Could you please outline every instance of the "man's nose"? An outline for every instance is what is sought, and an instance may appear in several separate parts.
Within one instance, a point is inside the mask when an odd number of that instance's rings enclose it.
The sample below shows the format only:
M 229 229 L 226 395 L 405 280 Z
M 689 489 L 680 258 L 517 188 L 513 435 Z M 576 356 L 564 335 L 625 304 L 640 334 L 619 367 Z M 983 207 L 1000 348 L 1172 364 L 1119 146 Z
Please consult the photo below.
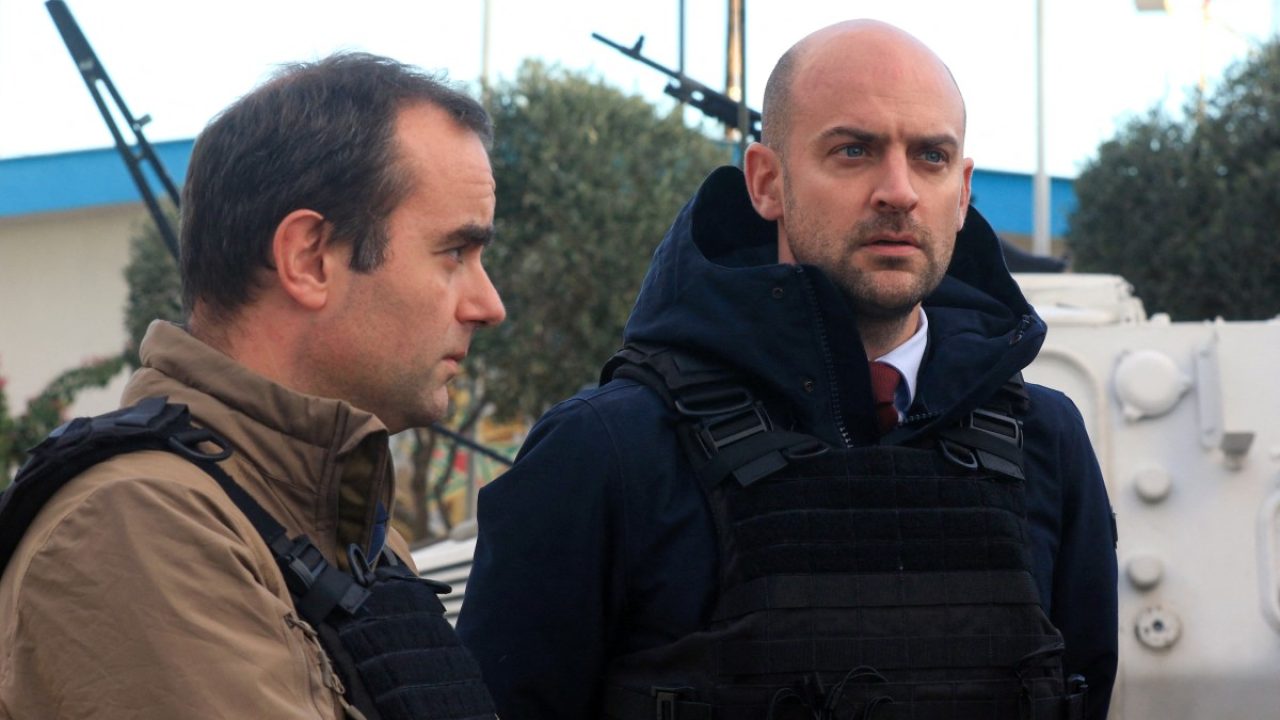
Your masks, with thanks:
M 919 198 L 914 188 L 910 165 L 908 158 L 901 156 L 890 155 L 882 164 L 872 198 L 873 207 L 879 212 L 908 212 L 914 209 Z
M 470 288 L 459 307 L 459 321 L 488 326 L 500 324 L 506 317 L 505 307 L 496 289 L 483 266 L 477 266 L 477 275 L 473 280 Z

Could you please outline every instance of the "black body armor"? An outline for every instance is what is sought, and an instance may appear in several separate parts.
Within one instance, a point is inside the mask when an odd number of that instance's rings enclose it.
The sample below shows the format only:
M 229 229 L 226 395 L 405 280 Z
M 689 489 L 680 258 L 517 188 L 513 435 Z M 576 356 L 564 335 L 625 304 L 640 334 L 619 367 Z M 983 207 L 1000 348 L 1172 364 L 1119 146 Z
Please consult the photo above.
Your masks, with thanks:
M 1061 635 L 1046 617 L 1031 570 L 1021 466 L 1021 425 L 1012 411 L 1027 396 L 1019 378 L 959 426 L 930 439 L 927 447 L 876 446 L 835 450 L 813 437 L 773 426 L 768 410 L 729 372 L 665 349 L 627 348 L 605 368 L 605 377 L 630 377 L 654 387 L 681 416 L 679 431 L 713 516 L 719 551 L 718 597 L 706 627 L 670 644 L 615 658 L 609 670 L 604 703 L 605 715 L 616 720 L 846 720 L 1068 720 L 1084 717 L 1084 678 L 1063 678 Z

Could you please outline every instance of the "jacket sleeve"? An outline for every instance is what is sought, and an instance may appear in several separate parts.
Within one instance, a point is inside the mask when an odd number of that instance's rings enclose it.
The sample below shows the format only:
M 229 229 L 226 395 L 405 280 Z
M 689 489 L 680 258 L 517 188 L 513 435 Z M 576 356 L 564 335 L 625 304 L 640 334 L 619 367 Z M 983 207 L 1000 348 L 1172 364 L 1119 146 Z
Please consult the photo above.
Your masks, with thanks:
M 624 565 L 617 537 L 619 472 L 612 437 L 590 404 L 573 398 L 552 409 L 534 427 L 513 467 L 479 493 L 478 543 L 457 632 L 478 661 L 503 720 L 527 718 L 591 719 L 618 609 Z
M 1089 709 L 1087 715 L 1091 720 L 1101 720 L 1106 717 L 1116 673 L 1118 634 L 1117 569 L 1113 515 L 1104 480 L 1079 412 L 1069 398 L 1055 391 L 1051 395 L 1054 417 L 1051 422 L 1056 428 L 1056 469 L 1060 498 L 1060 522 L 1056 556 L 1053 563 L 1051 619 L 1063 634 L 1066 647 L 1063 665 L 1067 673 L 1084 675 L 1089 686 Z
M 336 697 L 320 680 L 321 657 L 306 630 L 291 622 L 292 608 L 275 579 L 264 573 L 265 546 L 253 547 L 242 532 L 253 528 L 218 499 L 178 483 L 123 477 L 97 486 L 68 510 L 64 504 L 44 508 L 62 515 L 40 520 L 39 536 L 25 538 L 20 565 L 11 565 L 4 591 L 15 593 L 16 621 L 13 637 L 7 638 L 0 681 L 0 705 L 15 718 L 247 718 L 334 719 Z

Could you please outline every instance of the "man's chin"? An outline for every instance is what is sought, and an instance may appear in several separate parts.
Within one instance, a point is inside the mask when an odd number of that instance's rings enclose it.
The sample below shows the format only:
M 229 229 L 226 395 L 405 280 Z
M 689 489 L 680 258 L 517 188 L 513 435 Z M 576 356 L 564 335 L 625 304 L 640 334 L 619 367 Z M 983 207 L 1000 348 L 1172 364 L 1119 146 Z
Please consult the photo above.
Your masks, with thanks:
M 427 428 L 434 424 L 447 420 L 452 414 L 454 409 L 447 394 L 442 390 L 439 395 L 433 394 L 428 396 L 420 406 L 410 408 L 406 408 L 401 421 L 398 425 L 381 418 L 390 432 L 395 433 L 414 428 Z
M 860 316 L 886 320 L 903 318 L 910 314 L 919 304 L 927 293 L 923 292 L 917 279 L 913 275 L 911 284 L 895 285 L 880 283 L 871 288 L 866 287 L 846 288 L 846 292 L 855 310 Z
M 423 412 L 422 418 L 426 421 L 424 426 L 446 421 L 452 417 L 456 410 L 456 403 L 443 385 L 434 393 L 428 397 Z

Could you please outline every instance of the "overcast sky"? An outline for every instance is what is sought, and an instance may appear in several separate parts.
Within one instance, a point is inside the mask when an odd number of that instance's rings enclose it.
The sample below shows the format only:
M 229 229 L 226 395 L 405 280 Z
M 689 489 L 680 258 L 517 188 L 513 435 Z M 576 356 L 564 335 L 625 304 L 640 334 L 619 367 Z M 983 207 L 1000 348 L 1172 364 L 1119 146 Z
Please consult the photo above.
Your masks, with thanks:
M 72 11 L 133 113 L 153 116 L 147 135 L 153 141 L 193 137 L 214 113 L 257 83 L 278 63 L 318 57 L 337 49 L 365 49 L 427 68 L 446 70 L 454 80 L 474 83 L 482 68 L 482 0 L 218 0 L 67 0 Z M 1204 70 L 1212 80 L 1271 35 L 1277 0 L 1211 0 L 1211 23 L 1201 23 L 1200 0 L 1169 0 L 1172 13 L 1139 13 L 1131 0 L 1043 0 L 1046 10 L 1047 157 L 1050 172 L 1071 177 L 1120 123 L 1160 102 L 1176 109 Z M 845 0 L 747 0 L 748 99 L 759 108 L 765 79 L 778 56 L 801 36 L 833 21 L 859 16 L 880 18 L 909 30 L 934 48 L 950 65 L 966 97 L 969 111 L 968 153 L 980 167 L 1029 172 L 1035 165 L 1034 0 Z M 511 77 L 522 58 L 535 57 L 570 68 L 587 69 L 616 86 L 664 102 L 662 77 L 589 38 L 593 30 L 628 44 L 646 34 L 645 53 L 676 66 L 678 0 L 492 0 L 491 65 L 498 79 Z M 0 158 L 108 146 L 111 139 L 40 0 L 0 0 Z M 723 87 L 726 0 L 687 0 L 687 74 L 713 87 Z

